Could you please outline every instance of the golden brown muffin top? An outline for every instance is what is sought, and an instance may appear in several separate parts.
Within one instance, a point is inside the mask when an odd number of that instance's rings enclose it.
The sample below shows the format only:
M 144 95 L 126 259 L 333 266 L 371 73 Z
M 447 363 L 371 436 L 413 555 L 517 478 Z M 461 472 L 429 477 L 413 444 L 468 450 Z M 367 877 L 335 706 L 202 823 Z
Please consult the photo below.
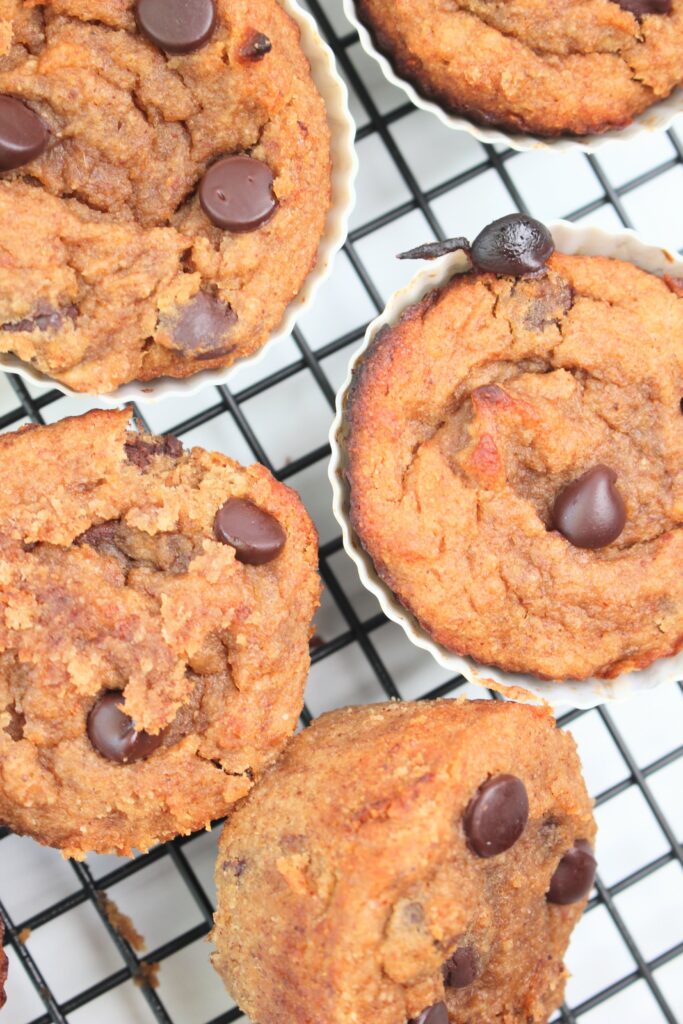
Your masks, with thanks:
M 46 427 L 31 428 L 0 438 L 3 486 L 0 498 L 0 818 L 15 830 L 79 856 L 90 850 L 128 852 L 206 826 L 246 792 L 296 726 L 309 664 L 308 639 L 319 590 L 315 531 L 297 496 L 258 465 L 246 469 L 224 456 L 195 448 L 184 453 L 179 441 L 129 432 L 129 412 L 95 412 Z

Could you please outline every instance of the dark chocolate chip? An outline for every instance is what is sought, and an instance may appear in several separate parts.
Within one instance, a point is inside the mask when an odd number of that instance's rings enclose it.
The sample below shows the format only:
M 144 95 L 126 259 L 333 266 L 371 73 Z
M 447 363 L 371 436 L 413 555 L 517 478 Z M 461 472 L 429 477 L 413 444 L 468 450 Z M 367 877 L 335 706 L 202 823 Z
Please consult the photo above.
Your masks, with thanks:
M 620 7 L 638 17 L 650 14 L 657 14 L 664 15 L 670 13 L 673 5 L 671 0 L 612 0 L 618 3 Z
M 438 1002 L 422 1011 L 417 1017 L 412 1019 L 408 1024 L 449 1024 L 449 1020 L 447 1008 L 445 1002 Z
M 453 238 L 421 245 L 397 255 L 397 259 L 415 259 L 432 260 L 453 252 L 461 250 L 469 254 L 470 248 L 470 244 L 467 238 L 461 237 Z
M 230 338 L 231 331 L 238 319 L 230 305 L 204 291 L 200 291 L 173 316 L 160 320 L 160 326 L 168 330 L 172 342 L 184 356 L 200 360 L 218 357 L 226 354 L 231 351 L 232 345 Z
M 237 558 L 240 562 L 251 565 L 261 565 L 271 561 L 279 555 L 286 541 L 286 533 L 276 518 L 247 499 L 231 498 L 222 507 L 215 516 L 214 531 L 218 540 L 235 548 Z
M 479 958 L 473 946 L 462 946 L 443 965 L 444 984 L 448 987 L 458 989 L 470 986 L 476 979 L 480 972 Z
M 511 214 L 495 221 L 483 229 L 471 245 L 471 257 L 475 268 L 500 275 L 521 276 L 541 273 L 555 249 L 552 237 L 547 228 L 538 221 L 523 214 Z
M 148 757 L 159 747 L 163 739 L 163 733 L 151 735 L 143 731 L 137 731 L 131 718 L 118 708 L 124 701 L 124 692 L 116 690 L 105 693 L 95 704 L 88 715 L 87 732 L 93 747 L 106 759 L 120 763 L 131 763 Z
M 47 146 L 49 134 L 46 124 L 33 111 L 22 102 L 12 97 L 1 95 L 0 100 L 0 171 L 12 170 L 27 164 L 42 154 Z
M 183 453 L 183 446 L 181 441 L 171 435 L 159 437 L 151 441 L 146 441 L 141 438 L 135 438 L 125 443 L 124 447 L 127 460 L 141 470 L 146 470 L 155 456 L 165 456 L 177 460 Z
M 37 304 L 35 315 L 13 323 L 6 323 L 2 325 L 2 330 L 8 332 L 16 332 L 31 333 L 37 330 L 41 332 L 55 331 L 61 329 L 66 319 L 70 319 L 74 324 L 78 315 L 77 307 L 70 305 L 61 310 L 57 310 L 42 301 Z
M 243 60 L 254 62 L 262 60 L 272 49 L 272 42 L 266 35 L 260 32 L 253 32 L 248 37 L 239 50 L 239 57 Z
M 208 218 L 218 227 L 235 232 L 250 232 L 264 224 L 273 214 L 278 204 L 273 192 L 273 175 L 267 164 L 248 156 L 230 156 L 219 160 L 206 170 L 199 187 L 199 197 L 201 205 Z
M 171 54 L 186 54 L 202 47 L 208 42 L 214 31 L 216 23 L 216 10 L 213 0 L 136 0 L 135 15 L 140 32 L 157 47 Z
M 484 858 L 495 856 L 511 848 L 523 833 L 528 819 L 528 799 L 526 789 L 521 780 L 509 774 L 502 774 L 491 778 L 480 787 L 465 812 L 464 827 L 469 844 L 475 853 Z
M 596 862 L 591 845 L 586 840 L 578 840 L 575 844 L 562 858 L 551 880 L 546 899 L 551 903 L 561 905 L 571 904 L 579 901 L 588 895 L 593 885 L 596 871 Z
M 619 537 L 626 523 L 626 509 L 624 501 L 615 485 L 618 475 L 605 465 L 598 465 L 587 471 L 565 488 L 556 498 L 552 512 L 552 525 L 576 548 L 597 549 L 607 546 Z

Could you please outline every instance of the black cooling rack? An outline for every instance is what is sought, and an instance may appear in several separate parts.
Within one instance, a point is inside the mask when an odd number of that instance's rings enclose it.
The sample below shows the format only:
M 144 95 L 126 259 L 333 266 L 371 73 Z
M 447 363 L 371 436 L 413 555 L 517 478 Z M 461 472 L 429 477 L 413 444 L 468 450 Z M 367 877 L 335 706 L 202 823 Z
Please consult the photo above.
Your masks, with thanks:
M 149 980 L 148 970 L 206 936 L 212 927 L 212 905 L 187 856 L 187 846 L 194 838 L 185 836 L 96 878 L 86 864 L 69 863 L 78 883 L 73 893 L 24 920 L 14 920 L 0 901 L 6 938 L 45 1008 L 29 1022 L 14 1018 L 18 1024 L 66 1024 L 74 1013 L 132 978 L 137 980 L 154 1019 L 165 1024 L 187 1024 L 170 1012 Z M 415 111 L 411 104 L 402 102 L 382 114 L 357 69 L 354 54 L 358 36 L 352 31 L 335 32 L 327 10 L 338 27 L 341 20 L 333 5 L 311 0 L 308 5 L 336 54 L 341 69 L 366 116 L 358 132 L 358 142 L 374 135 L 380 139 L 410 198 L 353 228 L 345 246 L 345 254 L 372 307 L 380 312 L 385 302 L 359 251 L 358 243 L 410 213 L 420 211 L 436 238 L 446 234 L 433 209 L 434 200 L 493 170 L 515 207 L 527 210 L 509 167 L 515 153 L 483 145 L 480 161 L 428 191 L 420 190 L 417 177 L 396 141 L 392 128 Z M 577 1006 L 563 1006 L 557 1019 L 567 1023 L 597 1020 L 592 1011 L 607 1007 L 599 1021 L 618 1021 L 615 997 L 639 981 L 647 986 L 663 1020 L 675 1024 L 679 1020 L 658 979 L 658 971 L 678 958 L 683 971 L 683 941 L 648 961 L 618 907 L 617 898 L 672 863 L 683 869 L 681 844 L 651 787 L 653 778 L 683 757 L 683 744 L 644 766 L 638 763 L 608 707 L 595 710 L 626 766 L 626 777 L 596 796 L 598 809 L 636 786 L 666 840 L 669 849 L 609 887 L 598 880 L 586 914 L 590 915 L 600 906 L 607 912 L 636 965 Z M 229 416 L 254 458 L 263 463 L 284 482 L 315 466 L 322 478 L 330 447 L 324 443 L 280 467 L 273 465 L 265 444 L 243 410 L 246 403 L 305 370 L 332 413 L 335 394 L 323 361 L 345 350 L 352 351 L 364 335 L 364 325 L 316 348 L 299 328 L 293 335 L 297 355 L 289 364 L 236 392 L 223 386 L 205 391 L 206 406 L 167 431 L 181 437 L 217 418 Z M 200 912 L 200 923 L 140 957 L 109 922 L 100 895 L 164 857 L 171 861 Z M 91 904 L 121 955 L 121 968 L 60 1004 L 28 948 L 24 937 L 83 904 Z M 320 562 L 324 584 L 345 626 L 336 635 L 313 644 L 312 659 L 316 666 L 353 644 L 360 648 L 383 694 L 392 699 L 402 696 L 376 641 L 385 620 L 380 613 L 365 619 L 359 616 L 336 571 L 333 558 L 342 550 L 340 537 L 321 545 Z M 564 212 L 568 220 L 579 220 L 610 206 L 621 224 L 631 228 L 626 199 L 635 190 L 683 165 L 683 144 L 674 130 L 669 132 L 670 157 L 615 188 L 598 156 L 584 156 L 599 185 L 599 196 L 578 209 Z M 42 392 L 35 398 L 19 377 L 8 375 L 17 403 L 0 417 L 0 430 L 9 429 L 27 420 L 41 424 L 48 407 L 65 400 L 58 391 Z M 418 696 L 422 699 L 453 695 L 465 685 L 463 678 L 452 678 Z M 224 1024 L 241 1019 L 240 1009 L 232 1008 L 202 1024 Z M 573 724 L 587 712 L 573 711 L 559 718 L 562 726 Z M 304 707 L 302 722 L 307 725 L 313 714 Z M 49 412 L 51 421 L 62 414 L 59 409 Z M 679 684 L 677 695 L 683 699 L 683 685 Z M 484 209 L 480 223 L 487 223 Z M 2 829 L 0 840 L 10 834 Z

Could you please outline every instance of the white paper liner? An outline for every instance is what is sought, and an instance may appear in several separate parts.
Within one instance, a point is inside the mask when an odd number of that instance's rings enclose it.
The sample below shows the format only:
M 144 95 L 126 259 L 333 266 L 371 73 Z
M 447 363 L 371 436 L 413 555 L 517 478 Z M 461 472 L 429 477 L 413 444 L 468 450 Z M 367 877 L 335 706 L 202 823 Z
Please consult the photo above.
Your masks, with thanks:
M 357 30 L 363 50 L 380 65 L 384 75 L 391 84 L 402 90 L 415 106 L 434 115 L 448 128 L 466 132 L 482 143 L 503 145 L 517 151 L 540 150 L 551 150 L 555 152 L 564 152 L 572 150 L 594 153 L 609 142 L 620 141 L 629 142 L 642 133 L 663 132 L 669 128 L 677 115 L 683 113 L 683 87 L 677 88 L 669 97 L 656 103 L 634 118 L 631 124 L 621 129 L 614 129 L 601 134 L 593 134 L 572 137 L 546 138 L 524 133 L 508 133 L 501 129 L 478 125 L 464 117 L 450 113 L 436 103 L 422 96 L 410 82 L 398 76 L 388 58 L 376 49 L 370 32 L 358 18 L 354 0 L 343 0 L 344 14 Z
M 298 318 L 312 303 L 319 288 L 329 275 L 336 255 L 346 240 L 350 215 L 355 203 L 355 180 L 359 168 L 354 146 L 355 126 L 349 110 L 348 91 L 337 70 L 333 53 L 321 37 L 314 19 L 296 0 L 279 0 L 281 6 L 296 22 L 300 28 L 302 49 L 309 61 L 313 79 L 325 103 L 331 135 L 331 203 L 315 266 L 308 275 L 299 293 L 287 306 L 281 322 L 262 347 L 252 355 L 238 360 L 230 366 L 204 370 L 186 378 L 179 379 L 164 377 L 153 381 L 128 383 L 107 394 L 99 395 L 101 404 L 113 407 L 128 402 L 156 403 L 168 398 L 192 395 L 204 388 L 228 383 L 233 374 L 244 367 L 254 365 L 263 359 L 272 346 L 290 334 Z M 42 388 L 56 389 L 69 396 L 82 397 L 88 392 L 78 392 L 41 372 L 11 354 L 0 354 L 0 369 L 14 373 L 32 384 Z
M 349 487 L 344 473 L 345 458 L 341 436 L 345 401 L 354 369 L 381 328 L 396 323 L 407 307 L 418 302 L 432 289 L 443 286 L 454 274 L 469 270 L 470 262 L 461 251 L 427 264 L 409 283 L 390 298 L 383 313 L 369 325 L 362 345 L 351 358 L 346 380 L 337 396 L 336 415 L 330 431 L 331 456 L 329 474 L 333 492 L 333 512 L 341 527 L 344 547 L 356 565 L 363 585 L 377 598 L 386 617 L 401 626 L 409 640 L 432 655 L 439 664 L 452 673 L 463 675 L 469 682 L 496 689 L 512 699 L 560 707 L 590 708 L 604 703 L 624 700 L 667 682 L 683 679 L 683 652 L 674 657 L 659 659 L 648 668 L 623 674 L 612 680 L 597 679 L 544 681 L 530 675 L 506 672 L 455 654 L 435 642 L 380 578 L 351 525 L 349 515 Z M 558 250 L 564 253 L 611 257 L 630 262 L 651 273 L 683 276 L 683 261 L 673 257 L 667 249 L 647 242 L 632 231 L 609 232 L 593 226 L 578 226 L 562 220 L 549 225 Z

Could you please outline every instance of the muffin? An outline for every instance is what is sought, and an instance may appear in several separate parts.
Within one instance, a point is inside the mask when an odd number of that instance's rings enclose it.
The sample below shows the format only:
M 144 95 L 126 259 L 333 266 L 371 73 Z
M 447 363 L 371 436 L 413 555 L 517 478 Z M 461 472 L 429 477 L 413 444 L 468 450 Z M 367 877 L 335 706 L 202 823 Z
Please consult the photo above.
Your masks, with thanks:
M 544 226 L 515 214 L 485 229 L 471 248 L 471 271 L 456 275 L 377 333 L 355 369 L 346 397 L 339 440 L 348 484 L 350 522 L 380 577 L 439 645 L 488 665 L 549 679 L 610 678 L 678 652 L 683 646 L 683 435 L 681 431 L 683 284 L 660 278 L 619 260 L 556 253 Z M 415 250 L 417 255 L 439 254 L 445 246 L 438 245 Z
M 527 132 L 542 136 L 579 135 L 621 128 L 654 103 L 668 96 L 683 80 L 683 0 L 568 0 L 550 5 L 533 0 L 508 0 L 494 4 L 483 0 L 454 0 L 445 4 L 436 0 L 356 0 L 356 12 L 371 34 L 377 48 L 389 59 L 398 75 L 413 84 L 420 93 L 452 113 L 461 114 L 482 125 L 495 125 L 511 132 Z
M 0 918 L 0 1009 L 5 1005 L 6 999 L 6 994 L 5 987 L 7 979 L 8 969 L 8 961 L 4 946 L 4 924 Z
M 324 104 L 313 82 L 295 23 L 274 0 L 41 0 L 32 4 L 7 0 L 0 29 L 0 230 L 4 242 L 0 267 L 0 351 L 12 354 L 74 390 L 105 393 L 130 380 L 188 376 L 206 368 L 224 367 L 258 349 L 277 326 L 315 263 L 330 201 L 330 141 Z
M 563 954 L 593 882 L 595 827 L 573 739 L 557 729 L 549 713 L 528 706 L 491 702 L 441 701 L 351 708 L 327 714 L 293 740 L 278 763 L 230 817 L 219 845 L 214 964 L 244 1012 L 257 1024 L 456 1024 L 543 1024 L 561 1001 L 564 985 Z
M 297 725 L 309 663 L 308 643 L 319 594 L 315 531 L 298 497 L 260 466 L 244 468 L 224 456 L 195 448 L 184 452 L 179 440 L 130 432 L 128 411 L 94 412 L 47 427 L 29 427 L 0 439 L 3 485 L 0 506 L 0 819 L 14 830 L 79 858 L 89 851 L 125 854 L 207 826 L 245 795 Z

